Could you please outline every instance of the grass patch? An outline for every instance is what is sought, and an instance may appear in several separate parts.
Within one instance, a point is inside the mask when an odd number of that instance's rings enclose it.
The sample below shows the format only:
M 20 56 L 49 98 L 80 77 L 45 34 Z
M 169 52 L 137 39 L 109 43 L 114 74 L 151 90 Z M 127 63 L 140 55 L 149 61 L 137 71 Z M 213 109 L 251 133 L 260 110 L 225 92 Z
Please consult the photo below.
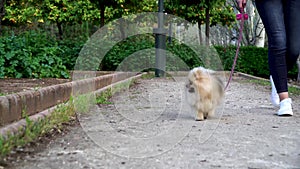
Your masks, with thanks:
M 108 90 L 107 90 L 101 93 L 96 99 L 96 103 L 99 104 L 112 104 L 112 102 L 108 101 L 112 96 L 112 90 L 110 89 Z
M 289 90 L 289 94 L 293 95 L 298 96 L 300 95 L 300 89 L 292 86 L 291 86 L 287 89 Z
M 150 79 L 155 78 L 155 73 L 153 72 L 147 72 L 147 73 L 142 75 L 141 78 L 142 79 Z
M 75 114 L 73 102 L 71 97 L 69 102 L 66 104 L 58 106 L 50 116 L 46 118 L 35 121 L 31 120 L 26 114 L 24 118 L 26 122 L 26 127 L 24 128 L 19 129 L 19 131 L 15 135 L 9 134 L 6 137 L 0 136 L 0 157 L 1 157 L 0 161 L 14 149 L 18 147 L 22 147 L 31 142 L 37 141 L 36 140 L 40 137 L 42 137 L 54 130 L 59 131 L 63 128 L 64 124 L 68 123 L 72 120 L 75 120 Z
M 268 81 L 255 79 L 251 79 L 249 80 L 245 80 L 249 83 L 252 83 L 257 84 L 263 86 L 270 86 L 270 82 Z
M 269 81 L 268 80 L 264 80 L 252 79 L 251 80 L 247 79 L 248 80 L 244 80 L 248 83 L 252 83 L 263 86 L 267 86 L 271 87 L 271 85 Z M 295 96 L 300 95 L 300 89 L 292 86 L 289 86 L 288 88 L 289 94 L 293 96 L 293 95 Z
M 73 102 L 75 110 L 77 113 L 81 113 L 88 112 L 90 110 L 91 106 L 96 104 L 95 97 L 92 93 L 87 93 L 89 94 L 82 94 L 75 97 L 74 96 Z
M 103 92 L 97 97 L 93 94 L 86 94 L 80 95 L 76 97 L 71 97 L 69 101 L 66 103 L 58 106 L 47 118 L 41 119 L 37 121 L 33 121 L 23 112 L 23 116 L 26 122 L 26 127 L 19 130 L 15 135 L 9 134 L 5 137 L 0 135 L 0 165 L 2 165 L 4 157 L 11 153 L 15 148 L 22 147 L 29 143 L 37 141 L 41 137 L 45 136 L 54 131 L 61 132 L 64 126 L 72 121 L 76 120 L 76 112 L 87 112 L 92 104 L 110 104 L 109 99 L 115 94 L 123 91 L 127 89 L 131 86 L 137 81 L 133 80 L 129 80 L 125 82 L 120 83 L 109 89 Z
M 128 80 L 124 82 L 120 83 L 117 84 L 103 92 L 98 96 L 96 98 L 96 103 L 99 104 L 112 104 L 112 102 L 108 100 L 112 97 L 112 96 L 118 93 L 123 92 L 130 89 L 129 88 L 133 85 L 136 84 L 136 80 L 135 79 L 129 80 Z
M 8 94 L 6 93 L 1 93 L 0 91 L 0 96 L 6 96 Z

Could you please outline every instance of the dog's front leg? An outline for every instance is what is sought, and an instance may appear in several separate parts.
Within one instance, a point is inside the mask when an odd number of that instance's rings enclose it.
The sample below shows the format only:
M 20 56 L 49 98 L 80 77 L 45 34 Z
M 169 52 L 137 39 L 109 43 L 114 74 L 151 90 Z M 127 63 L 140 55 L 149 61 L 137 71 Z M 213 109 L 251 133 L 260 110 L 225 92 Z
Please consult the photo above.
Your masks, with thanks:
M 215 113 L 215 109 L 212 109 L 212 110 L 208 112 L 207 117 L 213 117 Z
M 200 111 L 197 111 L 196 120 L 197 121 L 203 121 L 204 119 L 204 113 Z

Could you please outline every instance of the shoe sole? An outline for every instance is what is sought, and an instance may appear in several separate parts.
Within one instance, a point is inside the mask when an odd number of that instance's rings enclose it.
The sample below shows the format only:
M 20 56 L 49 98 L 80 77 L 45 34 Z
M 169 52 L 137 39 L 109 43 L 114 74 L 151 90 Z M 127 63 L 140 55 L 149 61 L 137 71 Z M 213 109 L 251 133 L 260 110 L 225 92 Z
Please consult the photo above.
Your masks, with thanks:
M 290 113 L 278 114 L 277 113 L 278 116 L 283 117 L 288 117 L 293 116 L 293 112 Z

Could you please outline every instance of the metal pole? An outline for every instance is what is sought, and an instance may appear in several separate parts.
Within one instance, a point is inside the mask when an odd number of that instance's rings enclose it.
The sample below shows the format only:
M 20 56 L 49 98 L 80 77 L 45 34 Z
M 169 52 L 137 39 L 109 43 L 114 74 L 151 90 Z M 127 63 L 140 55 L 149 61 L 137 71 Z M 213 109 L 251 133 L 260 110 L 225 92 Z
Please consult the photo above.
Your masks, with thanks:
M 154 28 L 155 40 L 156 55 L 155 64 L 155 75 L 156 77 L 165 76 L 166 58 L 166 35 L 167 31 L 168 30 L 164 29 L 164 15 L 163 10 L 164 12 L 163 0 L 159 0 L 158 20 L 158 28 Z

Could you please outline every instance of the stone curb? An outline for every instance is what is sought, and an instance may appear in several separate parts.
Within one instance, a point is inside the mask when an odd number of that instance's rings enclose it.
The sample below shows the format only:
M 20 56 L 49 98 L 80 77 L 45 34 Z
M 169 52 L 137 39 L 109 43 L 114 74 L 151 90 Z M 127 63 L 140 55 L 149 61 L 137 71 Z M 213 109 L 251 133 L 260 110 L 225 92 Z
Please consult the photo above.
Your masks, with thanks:
M 1 128 L 0 129 L 0 136 L 4 137 L 2 138 L 7 138 L 7 136 L 11 135 L 15 135 L 19 133 L 22 133 L 24 128 L 26 127 L 26 121 L 25 119 L 21 119 L 21 120 L 15 122 L 7 125 Z M 141 77 L 144 74 L 137 74 L 139 75 L 132 76 L 126 79 L 120 80 L 113 80 L 117 82 L 115 82 L 107 85 L 106 86 L 96 90 L 91 93 L 96 94 L 94 95 L 98 96 L 103 92 L 119 84 L 133 80 Z M 68 103 L 62 103 L 57 105 L 56 105 L 40 112 L 33 115 L 29 116 L 29 118 L 31 121 L 36 122 L 45 118 L 51 114 L 58 106 L 63 105 Z M 128 75 L 132 75 L 132 73 L 131 73 Z M 119 76 L 117 75 L 116 75 L 114 76 Z
M 117 73 L 91 78 L 75 81 L 65 83 L 46 87 L 39 89 L 35 91 L 28 91 L 16 93 L 4 96 L 0 96 L 0 126 L 4 126 L 13 122 L 21 119 L 26 115 L 30 116 L 54 106 L 65 102 L 69 100 L 70 96 L 76 94 L 81 94 L 94 91 L 116 82 L 122 80 L 123 80 L 136 74 L 136 73 L 117 72 Z M 79 77 L 75 78 L 78 79 Z

